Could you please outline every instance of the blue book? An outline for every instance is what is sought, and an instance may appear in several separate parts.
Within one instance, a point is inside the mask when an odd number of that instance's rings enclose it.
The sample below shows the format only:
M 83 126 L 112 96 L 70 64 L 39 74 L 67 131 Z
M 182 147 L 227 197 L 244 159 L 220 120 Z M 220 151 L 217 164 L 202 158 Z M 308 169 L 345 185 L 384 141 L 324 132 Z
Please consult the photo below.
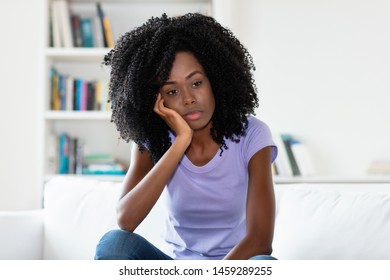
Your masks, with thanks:
M 94 47 L 93 29 L 92 24 L 92 19 L 90 18 L 82 18 L 80 23 L 81 29 L 81 33 L 82 37 L 83 47 Z
M 76 111 L 80 111 L 82 108 L 82 104 L 83 86 L 83 81 L 80 79 L 76 79 L 75 94 L 75 109 Z
M 62 110 L 66 110 L 66 77 L 62 74 L 60 74 L 58 75 L 59 79 L 58 86 L 60 101 L 60 109 Z
M 63 133 L 59 135 L 59 164 L 58 173 L 61 174 L 67 174 L 69 171 L 69 167 L 68 169 L 69 163 L 69 137 L 67 134 Z

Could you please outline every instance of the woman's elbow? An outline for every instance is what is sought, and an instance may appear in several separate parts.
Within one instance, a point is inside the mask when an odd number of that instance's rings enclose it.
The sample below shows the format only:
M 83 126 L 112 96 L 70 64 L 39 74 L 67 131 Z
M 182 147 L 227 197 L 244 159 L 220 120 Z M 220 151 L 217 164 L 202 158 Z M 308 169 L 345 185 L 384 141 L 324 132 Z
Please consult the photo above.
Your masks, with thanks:
M 133 232 L 137 226 L 133 219 L 132 219 L 128 213 L 123 213 L 123 211 L 119 211 L 118 209 L 117 214 L 117 223 L 120 229 L 130 232 Z

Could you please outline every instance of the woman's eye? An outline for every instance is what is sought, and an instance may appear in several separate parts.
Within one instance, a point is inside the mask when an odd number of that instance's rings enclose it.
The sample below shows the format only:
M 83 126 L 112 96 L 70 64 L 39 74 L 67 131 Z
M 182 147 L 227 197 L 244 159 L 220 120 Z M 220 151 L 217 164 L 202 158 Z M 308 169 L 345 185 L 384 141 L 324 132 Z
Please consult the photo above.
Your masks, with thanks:
M 175 89 L 171 90 L 170 90 L 165 93 L 168 95 L 173 95 L 177 94 L 178 91 Z
M 199 87 L 202 83 L 202 81 L 197 81 L 193 83 L 193 87 L 195 88 Z

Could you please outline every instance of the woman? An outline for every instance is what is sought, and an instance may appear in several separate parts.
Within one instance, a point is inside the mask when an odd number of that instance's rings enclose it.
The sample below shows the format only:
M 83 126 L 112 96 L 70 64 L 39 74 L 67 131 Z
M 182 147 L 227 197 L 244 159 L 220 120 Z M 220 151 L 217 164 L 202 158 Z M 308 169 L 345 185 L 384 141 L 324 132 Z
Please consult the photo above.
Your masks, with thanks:
M 105 58 L 105 64 L 111 66 L 110 99 L 112 106 L 112 118 L 122 138 L 136 143 L 132 153 L 131 165 L 123 182 L 123 192 L 118 205 L 118 223 L 121 229 L 108 232 L 97 246 L 96 259 L 271 259 L 275 211 L 271 166 L 278 153 L 267 125 L 251 115 L 258 104 L 257 94 L 251 72 L 254 68 L 251 56 L 230 31 L 224 28 L 212 18 L 198 14 L 189 14 L 169 19 L 165 14 L 159 18 L 154 18 L 120 38 L 115 47 Z M 166 196 L 168 215 L 166 222 L 165 239 L 168 250 L 164 252 L 133 232 L 151 210 L 163 191 Z

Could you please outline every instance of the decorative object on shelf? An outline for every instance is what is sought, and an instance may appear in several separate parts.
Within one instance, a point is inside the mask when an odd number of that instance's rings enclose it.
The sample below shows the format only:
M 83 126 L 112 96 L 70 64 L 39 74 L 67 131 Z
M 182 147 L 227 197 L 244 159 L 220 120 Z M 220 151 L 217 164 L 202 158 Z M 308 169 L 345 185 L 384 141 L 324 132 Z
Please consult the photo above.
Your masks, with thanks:
M 390 175 L 390 159 L 376 159 L 378 160 L 373 160 L 370 164 L 367 170 L 367 173 L 370 175 L 379 175 L 386 176 Z

